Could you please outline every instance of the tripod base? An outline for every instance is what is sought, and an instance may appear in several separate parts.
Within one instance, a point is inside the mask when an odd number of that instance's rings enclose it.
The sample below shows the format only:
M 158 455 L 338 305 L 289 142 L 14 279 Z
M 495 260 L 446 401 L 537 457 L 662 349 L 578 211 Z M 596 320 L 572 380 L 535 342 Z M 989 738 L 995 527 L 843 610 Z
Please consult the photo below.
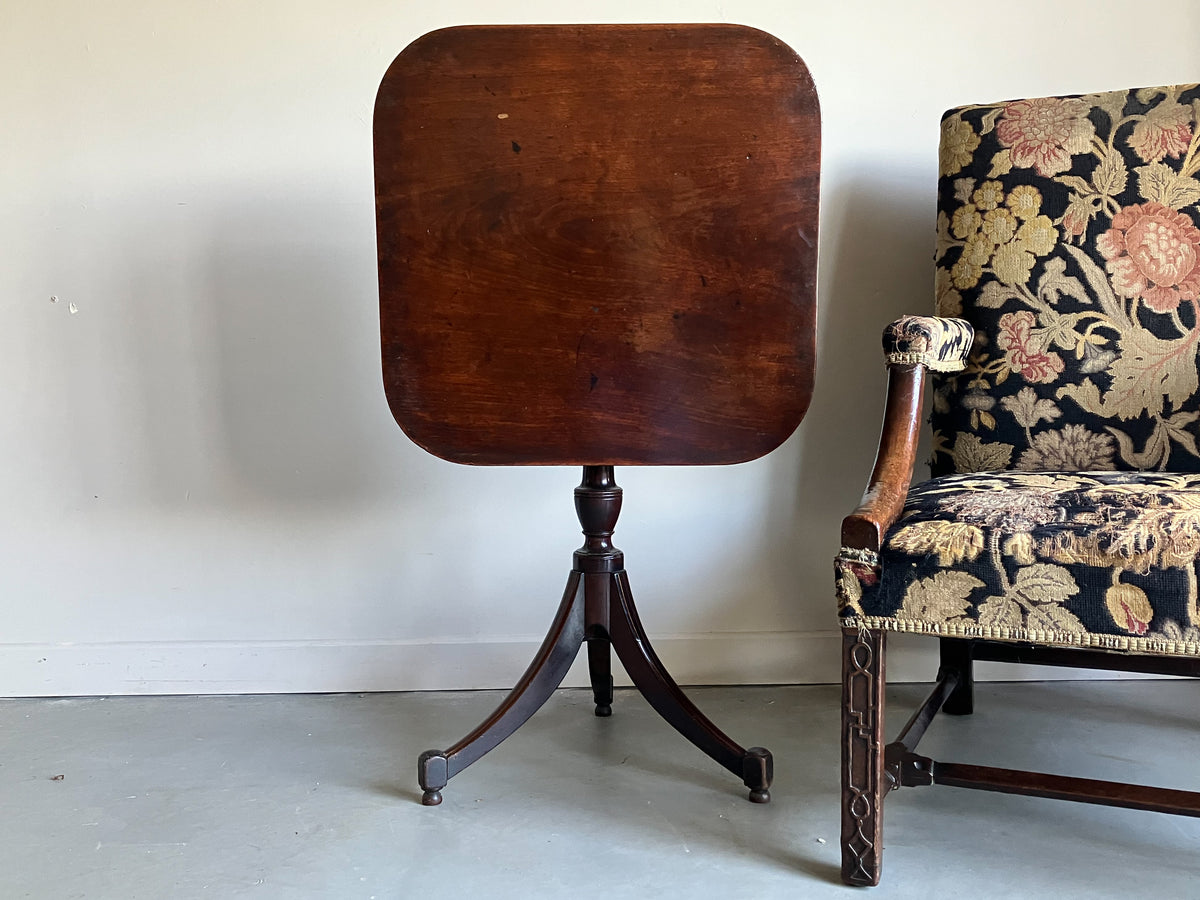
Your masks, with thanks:
M 653 708 L 691 742 L 741 779 L 750 790 L 749 799 L 757 803 L 768 803 L 773 770 L 771 753 L 760 746 L 745 750 L 731 740 L 696 708 L 672 679 L 653 650 L 639 620 L 630 595 L 624 570 L 609 575 L 607 587 L 614 601 L 609 629 L 585 621 L 587 579 L 573 571 L 556 619 L 539 652 L 519 682 L 492 715 L 466 737 L 446 751 L 429 750 L 421 755 L 418 769 L 423 805 L 439 805 L 448 780 L 487 753 L 519 728 L 547 700 L 560 685 L 585 639 L 588 643 L 589 661 L 594 667 L 602 652 L 607 669 L 609 644 L 640 691 Z M 597 716 L 612 716 L 612 677 L 605 671 L 593 677 Z
M 689 741 L 741 779 L 748 788 L 751 802 L 768 803 L 773 775 L 772 755 L 762 747 L 741 748 L 705 717 L 683 693 L 654 652 L 638 616 L 623 565 L 623 556 L 609 541 L 619 511 L 621 492 L 612 479 L 612 467 L 584 467 L 584 481 L 576 491 L 576 505 L 588 541 L 575 555 L 575 564 L 553 623 L 536 656 L 515 687 L 495 711 L 473 731 L 446 751 L 427 750 L 419 759 L 418 775 L 424 805 L 439 805 L 448 780 L 483 756 L 525 723 L 557 690 L 582 646 L 586 641 L 596 715 L 603 718 L 612 715 L 613 692 L 609 650 L 614 651 L 631 679 L 650 705 Z

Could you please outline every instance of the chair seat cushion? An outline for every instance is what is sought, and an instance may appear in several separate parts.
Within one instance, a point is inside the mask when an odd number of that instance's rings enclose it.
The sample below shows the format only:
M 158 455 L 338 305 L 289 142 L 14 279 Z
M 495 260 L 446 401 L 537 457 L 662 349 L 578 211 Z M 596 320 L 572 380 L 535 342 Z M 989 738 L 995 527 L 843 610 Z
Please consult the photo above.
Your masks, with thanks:
M 1040 473 L 1011 471 L 941 476 L 912 487 L 903 514 L 888 532 L 879 553 L 844 548 L 837 560 L 839 604 L 844 623 L 900 631 L 1172 655 L 1200 656 L 1200 618 L 1197 614 L 1197 558 L 1200 554 L 1200 474 L 1129 472 Z

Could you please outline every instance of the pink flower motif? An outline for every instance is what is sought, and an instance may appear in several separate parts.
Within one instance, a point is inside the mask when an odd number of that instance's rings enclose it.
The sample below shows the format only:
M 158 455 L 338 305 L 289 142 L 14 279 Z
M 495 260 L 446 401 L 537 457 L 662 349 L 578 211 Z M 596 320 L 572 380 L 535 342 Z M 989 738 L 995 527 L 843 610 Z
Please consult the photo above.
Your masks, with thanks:
M 1005 313 L 1000 320 L 1000 331 L 997 337 L 997 346 L 1006 352 L 1005 360 L 1010 369 L 1020 374 L 1026 381 L 1047 383 L 1053 381 L 1064 369 L 1063 359 L 1056 353 L 1043 351 L 1032 338 L 1031 330 L 1036 321 L 1034 314 L 1027 310 Z
M 1004 113 L 996 128 L 997 137 L 1002 145 L 1011 149 L 1011 161 L 1014 166 L 1034 168 L 1040 176 L 1051 176 L 1071 169 L 1071 155 L 1087 152 L 1095 135 L 1095 128 L 1087 116 L 1089 105 L 1081 99 L 1041 98 L 1013 102 L 1005 106 Z
M 1173 311 L 1184 300 L 1194 301 L 1200 298 L 1200 231 L 1187 215 L 1155 202 L 1124 207 L 1112 220 L 1112 227 L 1097 237 L 1097 247 L 1103 256 L 1115 290 L 1126 298 L 1141 297 L 1150 308 L 1161 313 Z
M 1176 102 L 1164 102 L 1151 109 L 1144 118 L 1137 122 L 1128 140 L 1131 147 L 1147 163 L 1160 162 L 1166 155 L 1177 159 L 1188 150 L 1192 137 L 1192 110 Z

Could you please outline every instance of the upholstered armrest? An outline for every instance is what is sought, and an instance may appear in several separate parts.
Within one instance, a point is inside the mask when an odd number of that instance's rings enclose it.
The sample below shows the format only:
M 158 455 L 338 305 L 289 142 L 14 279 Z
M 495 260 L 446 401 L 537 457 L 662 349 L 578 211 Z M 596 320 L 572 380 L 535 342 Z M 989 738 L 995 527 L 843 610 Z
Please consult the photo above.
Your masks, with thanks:
M 860 505 L 842 524 L 842 547 L 878 551 L 885 533 L 902 510 L 912 477 L 923 403 L 924 368 L 947 372 L 964 369 L 973 338 L 973 328 L 962 319 L 908 316 L 898 319 L 884 330 L 883 343 L 889 374 L 884 419 L 874 468 Z
M 883 332 L 883 349 L 888 364 L 920 364 L 933 371 L 944 372 L 960 371 L 964 368 L 974 335 L 972 327 L 965 320 L 954 318 L 915 316 L 904 316 L 891 323 Z

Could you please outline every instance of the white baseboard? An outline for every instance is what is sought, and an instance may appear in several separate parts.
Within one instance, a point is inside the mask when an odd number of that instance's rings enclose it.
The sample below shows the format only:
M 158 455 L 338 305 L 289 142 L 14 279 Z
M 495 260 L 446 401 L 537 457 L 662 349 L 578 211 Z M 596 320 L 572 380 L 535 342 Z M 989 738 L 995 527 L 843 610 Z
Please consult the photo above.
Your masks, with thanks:
M 329 641 L 0 644 L 0 697 L 154 694 L 244 694 L 499 689 L 511 687 L 532 658 L 541 641 L 517 639 L 496 641 Z M 721 633 L 653 638 L 656 653 L 681 685 L 780 684 L 837 683 L 840 679 L 840 631 Z M 936 642 L 917 636 L 889 636 L 888 682 L 930 681 L 936 670 Z M 983 663 L 976 668 L 979 680 L 1008 680 L 1115 677 L 1119 674 Z M 587 686 L 586 654 L 579 655 L 563 686 Z M 613 672 L 617 685 L 630 684 L 617 663 Z

